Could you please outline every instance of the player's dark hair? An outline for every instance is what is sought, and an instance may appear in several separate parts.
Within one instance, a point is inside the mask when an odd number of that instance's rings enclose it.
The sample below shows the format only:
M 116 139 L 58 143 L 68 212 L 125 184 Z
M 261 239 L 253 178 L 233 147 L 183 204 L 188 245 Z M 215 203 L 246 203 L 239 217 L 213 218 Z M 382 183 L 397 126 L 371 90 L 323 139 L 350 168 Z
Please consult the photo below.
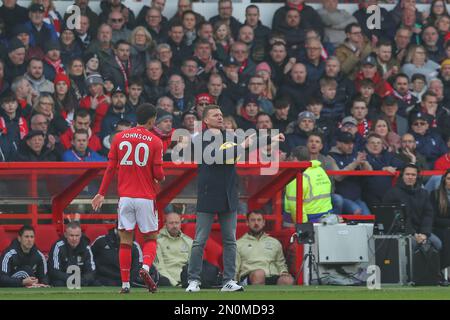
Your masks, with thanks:
M 140 125 L 144 125 L 145 124 L 151 119 L 156 117 L 156 110 L 155 106 L 149 103 L 144 103 L 140 105 L 139 105 L 136 110 L 137 123 Z
M 26 232 L 24 231 L 33 231 L 33 233 L 35 233 L 35 229 L 32 226 L 28 225 L 23 225 L 18 232 L 19 236 L 24 236 L 22 235 Z

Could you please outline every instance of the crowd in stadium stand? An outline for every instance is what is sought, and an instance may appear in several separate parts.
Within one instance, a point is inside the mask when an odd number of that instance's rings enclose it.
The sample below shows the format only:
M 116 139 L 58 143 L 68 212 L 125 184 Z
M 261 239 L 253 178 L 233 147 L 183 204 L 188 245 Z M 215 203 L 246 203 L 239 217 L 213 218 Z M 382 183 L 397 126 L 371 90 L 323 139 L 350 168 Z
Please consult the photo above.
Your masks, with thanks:
M 178 0 L 178 10 L 173 17 L 164 17 L 165 0 L 155 0 L 135 13 L 119 0 L 102 0 L 99 14 L 90 9 L 88 0 L 75 0 L 82 13 L 79 29 L 71 29 L 67 14 L 63 17 L 55 8 L 52 0 L 33 0 L 28 8 L 18 5 L 15 0 L 3 0 L 0 12 L 0 161 L 105 161 L 114 135 L 137 124 L 135 110 L 142 102 L 150 102 L 159 108 L 153 132 L 163 141 L 166 161 L 173 146 L 171 138 L 175 129 L 183 128 L 196 135 L 194 121 L 201 121 L 203 108 L 211 103 L 219 105 L 225 117 L 225 129 L 277 129 L 286 135 L 276 159 L 290 161 L 299 146 L 306 146 L 311 160 L 320 160 L 326 170 L 382 170 L 394 172 L 413 162 L 420 169 L 450 169 L 450 18 L 444 0 L 433 0 L 424 12 L 418 10 L 415 0 L 383 1 L 370 0 L 362 3 L 353 15 L 338 7 L 338 0 L 324 0 L 320 9 L 315 9 L 302 0 L 289 0 L 275 12 L 271 26 L 261 24 L 258 3 L 246 7 L 245 21 L 238 21 L 233 15 L 233 3 L 228 0 L 219 0 L 217 14 L 208 20 L 199 12 L 192 11 L 191 0 Z M 391 185 L 391 177 L 337 177 L 333 179 L 333 202 L 335 213 L 368 214 L 370 205 L 382 202 Z M 381 9 L 381 29 L 368 29 L 366 6 L 379 3 L 396 3 L 393 10 Z M 434 209 L 442 215 L 437 221 L 445 228 L 448 219 L 443 218 L 448 209 L 435 200 Z M 439 187 L 440 177 L 431 177 L 425 187 L 431 192 Z M 442 194 L 435 192 L 435 199 L 450 191 L 443 178 Z M 169 284 L 180 281 L 166 274 Z

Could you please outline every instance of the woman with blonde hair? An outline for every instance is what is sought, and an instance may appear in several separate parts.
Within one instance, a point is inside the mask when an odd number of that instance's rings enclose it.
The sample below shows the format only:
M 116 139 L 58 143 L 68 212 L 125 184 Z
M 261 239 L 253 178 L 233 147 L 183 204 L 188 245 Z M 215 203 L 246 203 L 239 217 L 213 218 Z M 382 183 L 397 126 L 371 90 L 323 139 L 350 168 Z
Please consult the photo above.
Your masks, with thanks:
M 403 66 L 401 70 L 404 73 L 411 79 L 412 75 L 417 74 L 417 73 L 422 74 L 426 77 L 428 82 L 432 79 L 437 77 L 440 66 L 435 62 L 427 58 L 427 52 L 424 46 L 420 45 L 412 45 L 408 51 L 405 61 L 406 62 Z
M 156 44 L 151 35 L 143 26 L 137 26 L 132 32 L 130 36 L 129 41 L 131 45 L 131 54 L 140 57 L 141 61 L 145 63 L 145 65 L 153 58 L 155 54 Z
M 215 42 L 215 51 L 217 58 L 221 61 L 225 61 L 230 51 L 231 45 L 233 44 L 234 40 L 232 36 L 231 30 L 228 24 L 222 20 L 218 20 L 214 25 L 213 38 Z
M 54 26 L 55 30 L 59 36 L 62 29 L 62 27 L 64 23 L 64 21 L 61 16 L 56 9 L 53 0 L 32 0 L 32 3 L 42 4 L 43 5 L 45 10 L 44 15 L 44 22 L 45 22 Z
M 237 129 L 238 127 L 236 122 L 233 116 L 225 116 L 223 119 L 224 126 L 225 130 L 232 131 L 238 130 Z
M 35 102 L 33 106 L 33 110 L 32 114 L 41 114 L 45 116 L 48 122 L 48 130 L 47 134 L 56 135 L 58 136 L 66 131 L 69 127 L 67 123 L 61 115 L 57 112 L 55 112 L 55 103 L 53 98 L 50 93 L 42 93 L 39 97 Z
M 383 146 L 387 151 L 395 153 L 401 146 L 401 137 L 397 133 L 393 132 L 391 128 L 390 123 L 386 116 L 381 115 L 372 122 L 371 131 L 377 134 L 382 138 L 383 142 Z

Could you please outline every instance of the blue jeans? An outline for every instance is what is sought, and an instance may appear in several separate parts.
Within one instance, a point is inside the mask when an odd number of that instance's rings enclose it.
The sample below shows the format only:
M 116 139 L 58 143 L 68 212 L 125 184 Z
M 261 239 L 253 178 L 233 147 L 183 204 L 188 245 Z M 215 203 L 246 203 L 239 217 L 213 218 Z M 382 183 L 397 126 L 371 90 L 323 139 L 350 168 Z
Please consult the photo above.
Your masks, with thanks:
M 443 177 L 439 175 L 437 176 L 431 176 L 430 178 L 425 185 L 425 189 L 430 193 L 439 188 L 440 183 L 442 178 Z
M 222 213 L 218 215 L 222 235 L 223 249 L 223 264 L 224 268 L 223 273 L 223 282 L 224 284 L 234 279 L 236 267 L 236 240 L 237 212 L 230 213 Z M 212 225 L 214 220 L 215 214 L 209 213 L 197 212 L 196 223 L 196 232 L 191 251 L 190 261 L 188 267 L 188 281 L 195 280 L 200 281 L 202 269 L 204 248 L 210 233 Z
M 366 203 L 363 201 L 359 199 L 352 201 L 354 200 L 345 199 L 344 197 L 343 204 L 343 212 L 346 213 L 351 214 L 355 214 L 356 211 L 359 210 L 361 211 L 360 215 L 369 215 L 370 211 Z
M 344 202 L 344 198 L 341 195 L 333 193 L 332 195 L 331 193 L 331 197 L 333 209 L 333 213 L 338 215 L 342 214 Z

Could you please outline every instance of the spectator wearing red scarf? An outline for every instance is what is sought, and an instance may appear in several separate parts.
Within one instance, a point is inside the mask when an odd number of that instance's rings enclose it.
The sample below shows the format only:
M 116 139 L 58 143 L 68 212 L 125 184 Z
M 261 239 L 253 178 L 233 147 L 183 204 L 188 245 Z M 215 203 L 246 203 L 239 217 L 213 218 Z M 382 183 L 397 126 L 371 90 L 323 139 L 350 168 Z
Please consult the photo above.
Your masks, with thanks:
M 151 131 L 158 137 L 160 138 L 163 144 L 163 150 L 164 154 L 168 152 L 171 147 L 172 143 L 172 135 L 175 130 L 172 126 L 173 124 L 173 115 L 170 113 L 162 109 L 158 109 L 157 114 L 155 125 Z
M 64 66 L 61 59 L 60 52 L 61 54 L 59 42 L 55 41 L 51 41 L 45 45 L 45 55 L 43 60 L 44 66 L 44 74 L 46 79 L 53 82 L 57 74 L 62 74 L 66 73 Z
M 91 74 L 86 79 L 86 85 L 89 91 L 89 95 L 83 98 L 80 102 L 80 107 L 91 111 L 91 113 L 95 115 L 94 120 L 92 127 L 93 132 L 97 134 L 101 131 L 101 127 L 102 121 L 108 111 L 110 102 L 110 98 L 105 95 L 103 91 L 103 81 L 102 77 L 98 74 Z
M 239 127 L 245 131 L 249 129 L 256 129 L 257 115 L 260 110 L 260 105 L 258 100 L 258 96 L 254 94 L 249 94 L 244 98 L 244 102 L 241 109 L 240 113 L 241 115 L 237 117 L 236 121 Z

